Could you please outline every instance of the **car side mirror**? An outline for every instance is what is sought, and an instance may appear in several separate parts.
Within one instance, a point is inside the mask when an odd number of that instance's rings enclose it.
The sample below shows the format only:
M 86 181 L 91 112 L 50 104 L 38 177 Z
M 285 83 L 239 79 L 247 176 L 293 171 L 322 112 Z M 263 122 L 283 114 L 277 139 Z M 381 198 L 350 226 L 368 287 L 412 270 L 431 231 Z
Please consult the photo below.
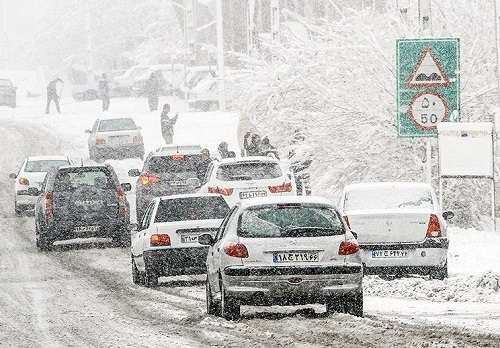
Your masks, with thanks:
M 127 192 L 131 191 L 132 187 L 133 186 L 129 183 L 124 183 L 120 184 L 120 185 L 125 192 Z
M 131 169 L 128 171 L 128 175 L 131 177 L 136 177 L 140 176 L 140 171 L 137 169 Z
M 9 173 L 9 178 L 12 179 L 16 179 L 17 178 L 17 174 L 13 173 L 11 173 L 10 175 Z
M 450 211 L 446 211 L 442 213 L 443 218 L 447 221 L 449 221 L 453 219 L 454 217 L 454 213 Z
M 33 187 L 29 187 L 27 193 L 28 191 L 28 195 L 33 196 L 38 196 L 42 193 L 41 192 L 38 188 Z
M 199 244 L 208 246 L 212 246 L 215 242 L 214 238 L 211 234 L 207 234 L 207 233 L 199 236 L 198 239 Z
M 351 232 L 351 233 L 357 241 L 358 238 L 358 234 L 356 232 L 352 231 Z

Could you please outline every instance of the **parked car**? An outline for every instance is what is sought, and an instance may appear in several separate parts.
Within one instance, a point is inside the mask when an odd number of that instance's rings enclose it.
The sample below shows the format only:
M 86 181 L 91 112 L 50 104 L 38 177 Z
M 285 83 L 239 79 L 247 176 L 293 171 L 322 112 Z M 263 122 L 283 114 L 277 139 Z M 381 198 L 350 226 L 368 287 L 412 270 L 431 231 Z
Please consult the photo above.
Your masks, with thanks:
M 35 224 L 36 244 L 39 250 L 50 250 L 54 242 L 79 238 L 100 237 L 111 238 L 116 245 L 123 246 L 130 245 L 130 225 L 129 206 L 125 192 L 130 190 L 132 186 L 128 183 L 120 184 L 116 174 L 110 165 L 72 166 L 59 167 L 48 172 L 41 189 L 29 188 L 30 195 L 38 196 L 35 208 Z
M 105 118 L 96 120 L 91 130 L 85 130 L 89 135 L 88 141 L 89 155 L 90 159 L 97 161 L 101 161 L 108 158 L 129 158 L 138 157 L 143 159 L 145 150 L 141 130 L 135 123 L 133 119 L 129 118 Z
M 12 108 L 16 108 L 16 88 L 13 84 L 11 80 L 3 78 L 0 78 L 0 105 L 8 106 Z
M 133 282 L 137 284 L 141 283 L 149 287 L 157 286 L 159 276 L 168 276 L 192 274 L 202 274 L 206 272 L 206 261 L 208 248 L 198 243 L 198 236 L 207 232 L 214 237 L 223 219 L 229 211 L 228 205 L 220 195 L 204 194 L 187 194 L 156 198 L 152 200 L 147 209 L 137 233 L 133 234 L 131 250 L 132 276 Z
M 268 157 L 254 156 L 256 157 L 238 158 L 230 158 L 212 162 L 207 171 L 207 174 L 203 181 L 201 192 L 212 193 L 222 194 L 230 204 L 234 205 L 237 201 L 251 198 L 288 195 L 296 195 L 296 186 L 293 174 L 285 164 L 274 158 Z
M 196 145 L 192 146 L 178 146 L 174 145 L 160 148 L 149 154 L 144 162 L 143 170 L 136 169 L 132 169 L 127 173 L 132 177 L 138 177 L 136 188 L 136 207 L 137 221 L 141 222 L 144 213 L 151 200 L 157 197 L 197 192 L 200 186 L 201 178 L 202 180 L 208 167 L 202 159 L 201 152 L 202 148 Z
M 446 220 L 453 217 L 453 213 L 449 212 L 442 213 L 436 196 L 431 186 L 423 183 L 381 182 L 377 183 L 355 184 L 345 187 L 341 196 L 339 207 L 347 223 L 356 234 L 361 248 L 362 259 L 367 273 L 384 274 L 423 274 L 435 279 L 443 279 L 448 276 L 447 261 L 448 241 Z
M 34 210 L 36 198 L 28 193 L 28 189 L 33 188 L 40 189 L 43 181 L 44 181 L 47 171 L 60 166 L 72 164 L 68 157 L 60 156 L 32 156 L 26 158 L 23 162 L 17 174 L 12 172 L 9 176 L 11 179 L 15 179 L 14 189 L 15 193 L 14 208 L 16 215 L 20 216 L 29 211 Z
M 240 315 L 240 305 L 300 305 L 312 303 L 325 303 L 328 312 L 340 311 L 359 316 L 363 316 L 363 297 L 362 286 L 363 270 L 357 242 L 343 221 L 333 204 L 323 198 L 298 196 L 296 197 L 271 197 L 240 202 L 234 206 L 223 222 L 215 238 L 210 234 L 204 234 L 198 237 L 198 243 L 209 246 L 207 261 L 206 302 L 208 314 L 222 315 L 225 319 L 237 319 Z

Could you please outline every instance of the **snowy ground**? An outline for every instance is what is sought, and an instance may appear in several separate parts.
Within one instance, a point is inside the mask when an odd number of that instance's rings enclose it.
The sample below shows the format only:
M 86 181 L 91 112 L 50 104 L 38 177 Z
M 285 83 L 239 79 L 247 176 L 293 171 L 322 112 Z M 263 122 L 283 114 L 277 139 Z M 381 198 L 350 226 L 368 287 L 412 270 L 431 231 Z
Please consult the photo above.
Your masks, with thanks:
M 27 154 L 67 153 L 75 157 L 88 158 L 85 131 L 100 113 L 98 102 L 62 104 L 63 115 L 43 115 L 41 100 L 23 100 L 15 111 L 0 107 L 0 223 L 4 226 L 0 255 L 0 343 L 12 346 L 200 346 L 207 345 L 280 346 L 284 345 L 313 346 L 500 346 L 500 299 L 499 295 L 500 235 L 492 232 L 454 229 L 450 231 L 450 278 L 444 281 L 432 281 L 422 278 L 388 280 L 372 277 L 365 278 L 366 316 L 362 319 L 341 315 L 325 316 L 323 306 L 283 308 L 244 307 L 242 320 L 236 324 L 205 315 L 203 276 L 166 278 L 158 289 L 146 289 L 132 284 L 130 278 L 129 251 L 110 247 L 106 244 L 90 245 L 63 245 L 51 253 L 38 253 L 34 245 L 32 218 L 15 218 L 12 213 L 12 188 L 7 176 Z M 236 150 L 237 114 L 181 113 L 176 130 L 175 142 L 180 143 L 200 143 L 213 151 L 220 141 L 225 140 Z M 131 115 L 143 129 L 146 149 L 150 150 L 161 145 L 158 113 L 146 112 L 146 100 L 124 99 L 112 100 L 111 113 L 118 115 Z M 142 165 L 139 159 L 111 161 L 123 182 L 131 181 L 126 177 L 127 170 Z M 182 103 L 172 100 L 175 110 L 183 111 Z M 135 198 L 133 193 L 128 197 L 132 204 Z

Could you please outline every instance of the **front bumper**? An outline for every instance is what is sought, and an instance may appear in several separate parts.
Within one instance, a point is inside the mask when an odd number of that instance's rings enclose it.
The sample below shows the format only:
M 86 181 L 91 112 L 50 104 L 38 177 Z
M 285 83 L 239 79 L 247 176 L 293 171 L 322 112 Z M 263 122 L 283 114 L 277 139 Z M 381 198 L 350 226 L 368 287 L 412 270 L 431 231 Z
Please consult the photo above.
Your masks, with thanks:
M 233 266 L 225 268 L 222 276 L 225 289 L 230 296 L 238 300 L 241 304 L 250 305 L 296 305 L 312 303 L 323 303 L 334 297 L 354 292 L 361 291 L 363 273 L 361 265 L 350 265 L 346 266 L 327 266 L 301 267 L 297 266 L 285 267 L 249 267 Z
M 414 243 L 378 244 L 361 244 L 361 257 L 366 269 L 366 273 L 373 274 L 387 271 L 393 269 L 399 273 L 411 273 L 428 274 L 428 270 L 444 266 L 447 261 L 447 254 L 449 242 L 447 238 L 429 238 L 422 242 Z M 401 251 L 407 254 L 401 258 Z M 375 256 L 377 253 L 379 257 Z
M 172 248 L 148 250 L 144 251 L 143 256 L 146 267 L 150 269 L 159 276 L 189 275 L 194 274 L 202 274 L 206 273 L 206 262 L 208 250 L 208 247 L 194 247 L 192 248 Z

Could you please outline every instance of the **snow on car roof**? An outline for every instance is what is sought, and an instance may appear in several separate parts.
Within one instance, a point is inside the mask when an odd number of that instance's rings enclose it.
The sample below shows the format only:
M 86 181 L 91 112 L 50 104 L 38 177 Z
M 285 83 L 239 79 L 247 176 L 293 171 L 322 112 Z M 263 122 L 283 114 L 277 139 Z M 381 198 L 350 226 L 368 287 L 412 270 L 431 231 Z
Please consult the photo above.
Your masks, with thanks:
M 183 154 L 189 155 L 190 154 L 200 154 L 202 149 L 203 148 L 199 145 L 174 145 L 170 146 L 165 146 L 157 149 L 151 153 L 154 156 L 160 155 Z
M 242 209 L 264 205 L 275 204 L 315 204 L 326 205 L 334 207 L 335 205 L 333 202 L 325 198 L 316 196 L 272 196 L 274 197 L 259 198 L 255 198 L 246 200 L 239 203 Z
M 133 119 L 133 118 L 126 116 L 103 116 L 98 118 L 99 121 L 115 120 L 119 120 L 124 119 L 131 120 L 135 122 Z
M 258 162 L 267 162 L 280 163 L 280 161 L 274 158 L 267 156 L 251 156 L 249 157 L 244 157 L 226 158 L 219 161 L 220 164 L 228 164 L 239 163 Z
M 431 188 L 429 184 L 420 182 L 369 182 L 367 183 L 360 183 L 350 184 L 345 186 L 345 190 L 348 190 L 362 188 L 382 188 L 392 186 L 405 187 L 410 188 L 415 187 L 426 188 L 430 189 Z
M 57 161 L 68 161 L 68 157 L 60 155 L 47 155 L 43 156 L 31 156 L 27 157 L 27 160 L 30 161 L 52 160 Z
M 192 193 L 188 194 L 179 194 L 175 195 L 163 196 L 156 198 L 159 200 L 169 200 L 187 198 L 207 197 L 222 197 L 223 199 L 222 195 L 218 194 L 210 193 Z

